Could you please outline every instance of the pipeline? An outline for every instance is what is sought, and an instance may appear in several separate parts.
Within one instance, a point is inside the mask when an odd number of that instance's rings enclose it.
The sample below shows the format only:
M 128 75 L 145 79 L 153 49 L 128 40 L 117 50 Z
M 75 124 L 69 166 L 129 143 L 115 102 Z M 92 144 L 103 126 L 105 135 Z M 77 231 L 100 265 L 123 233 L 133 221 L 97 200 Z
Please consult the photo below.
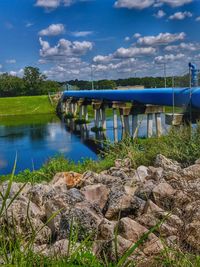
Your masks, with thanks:
M 92 90 L 70 91 L 66 91 L 63 93 L 62 100 L 66 102 L 66 99 L 71 97 L 77 99 L 81 98 L 111 101 L 130 102 L 142 104 L 160 105 L 167 106 L 188 107 L 191 103 L 191 107 L 196 109 L 200 109 L 200 88 L 193 88 L 191 96 L 191 92 L 190 88 L 180 88 L 176 89 L 172 88 L 158 88 L 156 89 L 137 89 L 131 90 L 133 89 L 127 90 Z M 173 93 L 174 95 L 175 102 L 173 100 Z

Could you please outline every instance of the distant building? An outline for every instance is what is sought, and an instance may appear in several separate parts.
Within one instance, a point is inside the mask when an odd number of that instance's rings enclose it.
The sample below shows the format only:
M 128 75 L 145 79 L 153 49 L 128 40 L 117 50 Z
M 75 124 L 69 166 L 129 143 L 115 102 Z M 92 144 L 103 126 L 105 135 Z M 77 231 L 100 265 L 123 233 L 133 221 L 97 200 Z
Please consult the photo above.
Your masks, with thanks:
M 119 86 L 115 89 L 120 90 L 124 90 L 137 89 L 144 89 L 144 86 L 138 85 L 134 86 Z

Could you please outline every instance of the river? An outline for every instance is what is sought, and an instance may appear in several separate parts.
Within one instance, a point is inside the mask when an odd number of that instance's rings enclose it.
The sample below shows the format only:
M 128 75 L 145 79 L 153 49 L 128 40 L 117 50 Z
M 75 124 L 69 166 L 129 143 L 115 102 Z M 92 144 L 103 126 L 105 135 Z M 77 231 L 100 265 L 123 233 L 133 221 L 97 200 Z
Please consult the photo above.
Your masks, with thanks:
M 102 144 L 98 142 L 106 136 L 98 136 L 90 131 L 83 137 L 78 131 L 74 134 L 67 128 L 66 123 L 61 122 L 55 115 L 39 115 L 35 116 L 18 116 L 8 117 L 0 120 L 0 175 L 3 175 L 11 173 L 16 155 L 17 155 L 17 161 L 16 174 L 26 169 L 35 170 L 39 169 L 50 158 L 60 154 L 64 155 L 67 158 L 76 162 L 80 161 L 86 158 L 96 160 L 98 159 L 99 146 Z M 112 119 L 110 117 L 107 121 L 107 128 L 106 135 L 112 142 L 114 138 Z M 141 125 L 139 133 L 140 137 L 146 135 L 146 122 L 145 118 Z M 115 136 L 119 141 L 122 137 L 122 132 L 120 128 Z M 93 125 L 93 122 L 88 126 L 89 130 Z M 93 141 L 97 138 L 97 142 Z

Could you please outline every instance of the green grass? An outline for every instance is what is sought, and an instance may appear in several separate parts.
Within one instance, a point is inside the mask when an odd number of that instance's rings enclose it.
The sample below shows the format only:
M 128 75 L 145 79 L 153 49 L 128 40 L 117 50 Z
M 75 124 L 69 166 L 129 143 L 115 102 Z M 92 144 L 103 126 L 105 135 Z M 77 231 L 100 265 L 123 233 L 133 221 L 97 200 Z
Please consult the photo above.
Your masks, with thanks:
M 24 96 L 22 97 L 21 97 L 0 98 L 0 117 L 4 116 L 17 115 L 27 115 L 46 114 L 50 114 L 55 113 L 55 109 L 51 104 L 49 100 L 48 96 Z

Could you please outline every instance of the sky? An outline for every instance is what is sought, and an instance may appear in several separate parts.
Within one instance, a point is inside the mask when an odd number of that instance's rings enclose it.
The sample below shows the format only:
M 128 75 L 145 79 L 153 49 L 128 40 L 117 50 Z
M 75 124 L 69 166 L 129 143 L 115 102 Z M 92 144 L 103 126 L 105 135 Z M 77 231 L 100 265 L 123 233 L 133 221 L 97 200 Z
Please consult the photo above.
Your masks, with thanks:
M 167 76 L 180 75 L 188 72 L 188 64 L 191 60 L 200 67 L 200 0 L 0 0 L 0 73 L 7 72 L 12 75 L 23 76 L 23 70 L 25 66 L 32 66 L 37 67 L 50 79 L 61 81 L 76 79 L 92 80 L 150 76 L 163 76 L 164 65 L 166 64 Z

